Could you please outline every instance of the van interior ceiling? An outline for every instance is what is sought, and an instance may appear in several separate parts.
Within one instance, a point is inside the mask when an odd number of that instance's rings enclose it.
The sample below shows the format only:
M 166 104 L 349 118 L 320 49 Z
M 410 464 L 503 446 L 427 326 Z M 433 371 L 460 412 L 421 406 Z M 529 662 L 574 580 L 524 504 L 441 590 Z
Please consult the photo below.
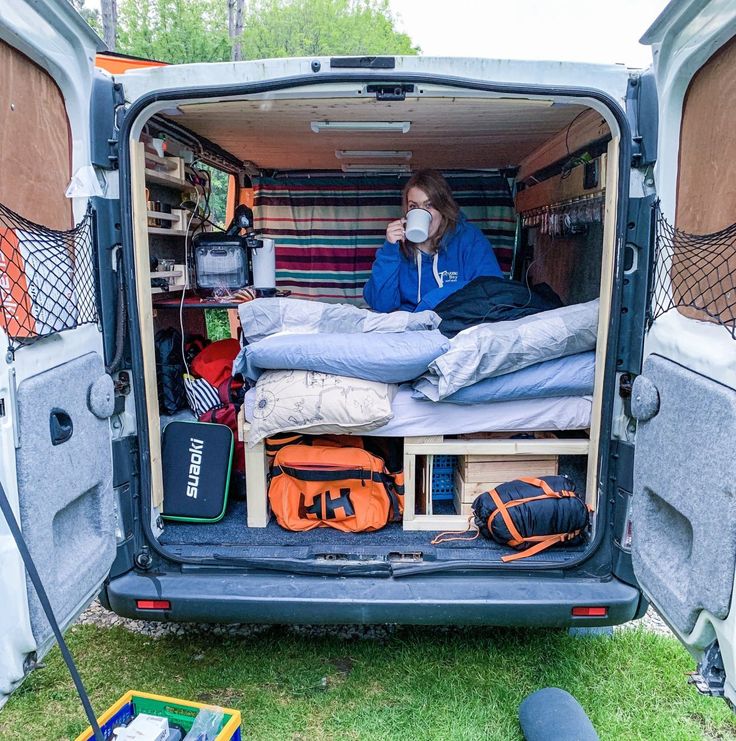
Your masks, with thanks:
M 296 90 L 217 101 L 189 100 L 170 105 L 146 120 L 140 140 L 132 144 L 131 169 L 137 290 L 151 449 L 152 528 L 161 546 L 174 557 L 422 559 L 496 562 L 511 549 L 483 538 L 430 545 L 438 531 L 466 529 L 472 498 L 483 489 L 484 477 L 475 478 L 471 464 L 490 465 L 499 481 L 533 475 L 566 474 L 594 513 L 585 542 L 573 547 L 548 549 L 522 562 L 527 568 L 577 560 L 594 536 L 596 519 L 597 461 L 614 256 L 618 142 L 602 114 L 576 98 L 507 97 L 451 88 L 409 86 L 405 100 L 381 100 L 365 86 L 348 92 L 344 85 L 333 93 Z M 211 522 L 184 522 L 158 517 L 166 508 L 161 432 L 170 420 L 197 419 L 182 398 L 176 411 L 161 404 L 163 378 L 158 336 L 170 327 L 186 338 L 208 334 L 205 311 L 226 307 L 231 337 L 239 337 L 238 306 L 212 290 L 198 290 L 192 235 L 225 228 L 239 203 L 253 208 L 256 230 L 275 240 L 276 288 L 292 297 L 363 305 L 362 288 L 389 221 L 399 216 L 401 187 L 411 173 L 426 167 L 445 173 L 463 212 L 488 235 L 505 275 L 530 287 L 545 283 L 565 306 L 599 300 L 594 386 L 586 396 L 540 399 L 541 417 L 509 416 L 520 424 L 509 428 L 480 422 L 466 432 L 442 434 L 403 433 L 400 424 L 387 440 L 398 447 L 404 466 L 405 504 L 403 519 L 373 532 L 347 533 L 326 527 L 291 533 L 269 519 L 267 507 L 268 463 L 263 442 L 245 448 L 246 474 L 238 492 L 231 486 L 224 517 Z M 354 248 L 355 259 L 337 261 L 329 270 L 320 261 L 327 244 Z M 428 408 L 456 407 L 466 417 L 474 413 L 471 406 L 411 400 Z M 248 403 L 237 420 L 240 438 L 248 437 Z M 371 229 L 355 236 L 357 208 L 362 222 L 374 218 Z M 215 197 L 211 182 L 229 183 L 227 203 L 221 186 Z M 327 239 L 320 225 L 328 218 L 335 220 Z

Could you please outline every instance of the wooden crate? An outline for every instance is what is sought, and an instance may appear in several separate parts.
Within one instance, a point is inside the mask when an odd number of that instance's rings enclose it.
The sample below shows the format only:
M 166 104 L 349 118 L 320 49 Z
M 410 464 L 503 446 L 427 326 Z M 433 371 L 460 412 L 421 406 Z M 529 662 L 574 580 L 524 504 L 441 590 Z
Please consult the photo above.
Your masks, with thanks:
M 469 483 L 494 481 L 502 482 L 527 476 L 533 476 L 556 475 L 558 468 L 558 457 L 554 455 L 531 455 L 520 457 L 516 456 L 492 455 L 467 455 L 460 457 L 458 464 L 458 471 L 465 482 Z
M 586 438 L 560 439 L 550 433 L 537 433 L 534 438 L 516 438 L 510 433 L 484 433 L 446 439 L 442 436 L 404 437 L 404 460 L 405 492 L 403 526 L 405 530 L 439 531 L 444 530 L 461 530 L 467 526 L 467 514 L 421 514 L 417 493 L 417 465 L 422 456 L 433 455 L 477 456 L 502 458 L 507 461 L 516 459 L 532 461 L 534 467 L 522 472 L 527 475 L 550 475 L 558 470 L 540 467 L 538 458 L 555 458 L 559 455 L 589 455 L 590 441 Z M 456 511 L 468 511 L 473 498 L 464 506 L 456 491 Z M 490 480 L 486 483 L 500 484 L 504 482 Z
M 521 458 L 517 456 L 491 455 L 466 455 L 461 458 L 455 477 L 455 509 L 458 514 L 467 515 L 471 513 L 471 506 L 476 497 L 486 491 L 490 491 L 500 484 L 519 478 L 558 475 L 558 457 L 554 455 L 525 456 Z

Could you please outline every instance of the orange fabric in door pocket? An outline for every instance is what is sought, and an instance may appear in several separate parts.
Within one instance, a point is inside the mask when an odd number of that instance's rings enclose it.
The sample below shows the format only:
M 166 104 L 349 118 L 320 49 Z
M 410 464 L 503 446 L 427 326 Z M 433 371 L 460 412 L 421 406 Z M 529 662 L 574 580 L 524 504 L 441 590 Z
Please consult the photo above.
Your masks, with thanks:
M 400 519 L 403 496 L 386 470 L 383 460 L 365 450 L 353 447 L 346 448 L 296 444 L 285 447 L 276 453 L 269 488 L 269 502 L 278 523 L 286 529 L 296 531 L 310 530 L 319 527 L 331 527 L 346 532 L 360 532 L 380 529 L 389 522 Z

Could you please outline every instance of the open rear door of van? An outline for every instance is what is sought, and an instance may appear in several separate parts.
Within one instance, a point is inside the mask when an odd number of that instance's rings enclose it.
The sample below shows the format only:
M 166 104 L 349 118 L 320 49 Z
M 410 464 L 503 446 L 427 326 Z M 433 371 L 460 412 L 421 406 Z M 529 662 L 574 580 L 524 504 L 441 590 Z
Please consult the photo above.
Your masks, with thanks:
M 58 623 L 64 628 L 97 593 L 112 564 L 116 550 L 110 421 L 114 403 L 113 383 L 105 368 L 96 286 L 97 268 L 87 193 L 79 178 L 90 165 L 90 93 L 93 81 L 95 51 L 102 45 L 67 0 L 4 0 L 0 5 L 0 127 L 2 131 L 0 201 L 0 482 L 41 577 Z M 53 644 L 53 635 L 4 517 L 0 516 L 0 705 Z M 75 173 L 79 197 L 69 198 L 64 194 Z
M 652 46 L 659 102 L 659 137 L 655 181 L 660 204 L 657 217 L 655 269 L 644 365 L 632 391 L 632 415 L 637 418 L 634 476 L 632 562 L 640 586 L 700 664 L 693 680 L 700 690 L 736 702 L 736 612 L 733 608 L 736 567 L 736 457 L 733 444 L 736 422 L 736 167 L 736 10 L 733 0 L 689 0 L 669 5 L 641 41 Z

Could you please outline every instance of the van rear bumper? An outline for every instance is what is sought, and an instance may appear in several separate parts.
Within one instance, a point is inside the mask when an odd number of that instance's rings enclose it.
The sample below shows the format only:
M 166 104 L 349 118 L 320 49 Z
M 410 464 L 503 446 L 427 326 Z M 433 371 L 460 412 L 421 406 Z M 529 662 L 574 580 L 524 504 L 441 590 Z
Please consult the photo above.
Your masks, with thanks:
M 596 626 L 620 624 L 636 617 L 642 598 L 639 590 L 614 578 L 605 581 L 586 579 L 479 574 L 469 575 L 416 576 L 400 578 L 348 578 L 258 573 L 222 574 L 204 573 L 152 574 L 132 571 L 113 579 L 106 587 L 102 597 L 114 612 L 128 618 L 181 622 L 295 624 L 378 624 L 536 626 Z M 606 617 L 573 617 L 572 608 L 582 606 L 604 606 L 608 607 Z M 142 600 L 170 600 L 170 610 L 139 610 L 136 601 Z

